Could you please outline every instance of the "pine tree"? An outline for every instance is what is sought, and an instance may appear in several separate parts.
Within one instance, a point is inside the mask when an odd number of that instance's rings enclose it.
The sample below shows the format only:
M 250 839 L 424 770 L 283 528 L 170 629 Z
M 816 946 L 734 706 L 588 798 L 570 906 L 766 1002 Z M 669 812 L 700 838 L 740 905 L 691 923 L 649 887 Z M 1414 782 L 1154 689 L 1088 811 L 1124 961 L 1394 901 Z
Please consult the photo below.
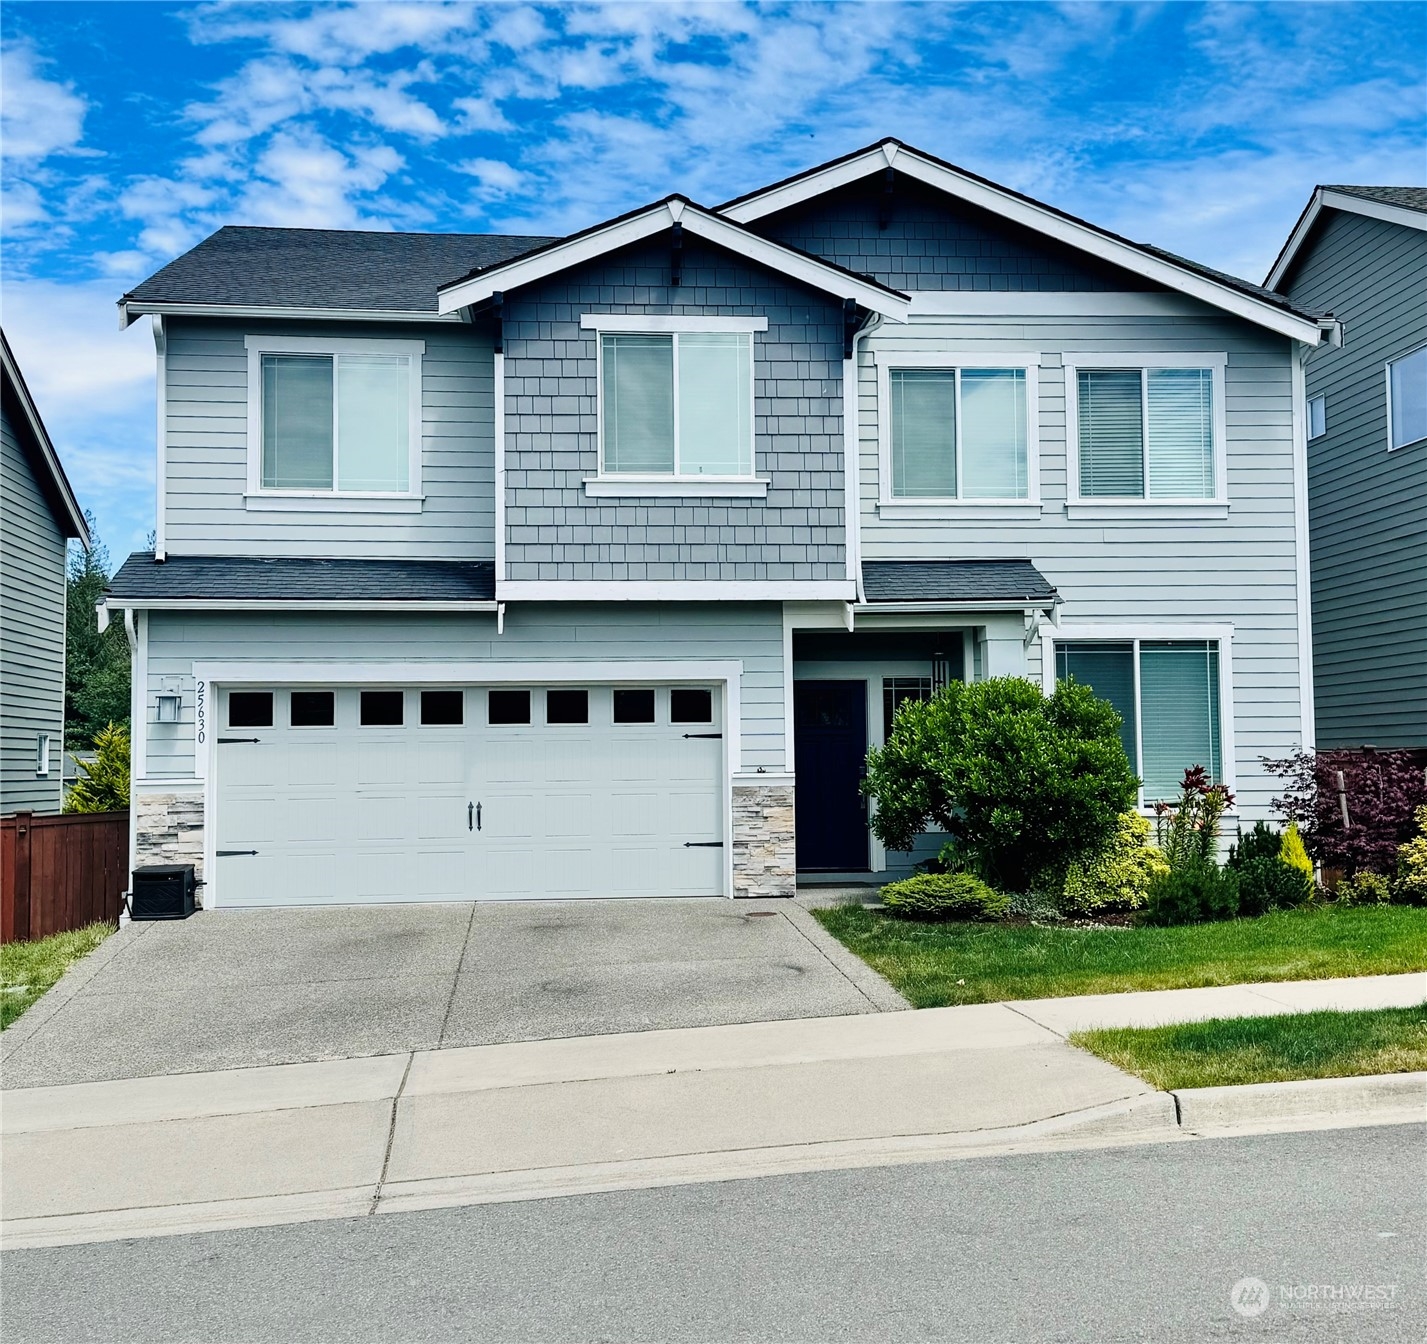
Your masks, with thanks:
M 70 556 L 67 580 L 67 649 L 65 711 L 65 746 L 72 751 L 86 749 L 107 724 L 128 725 L 130 716 L 130 651 L 121 623 L 116 621 L 103 634 L 97 630 L 96 605 L 101 600 L 109 577 L 110 555 L 98 536 L 93 514 L 85 512 L 93 543 L 88 552 L 77 546 Z
M 130 741 L 128 729 L 110 722 L 94 738 L 97 758 L 90 762 L 75 760 L 84 775 L 70 790 L 65 802 L 65 811 L 71 813 L 93 813 L 128 810 L 130 795 Z

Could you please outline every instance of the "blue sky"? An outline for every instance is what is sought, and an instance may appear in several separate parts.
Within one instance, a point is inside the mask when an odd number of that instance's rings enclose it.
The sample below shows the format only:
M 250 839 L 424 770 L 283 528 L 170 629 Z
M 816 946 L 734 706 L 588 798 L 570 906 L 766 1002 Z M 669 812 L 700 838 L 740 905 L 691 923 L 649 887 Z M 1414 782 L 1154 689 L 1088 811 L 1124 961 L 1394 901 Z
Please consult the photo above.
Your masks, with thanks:
M 224 223 L 560 233 L 679 189 L 710 205 L 890 134 L 1117 231 L 1259 280 L 1316 182 L 1422 184 L 1427 173 L 1427 6 L 1412 4 L 679 4 L 286 4 L 42 3 L 12 0 L 3 9 L 3 321 L 83 503 L 93 510 L 116 559 L 142 544 L 153 522 L 154 350 L 146 321 L 120 334 L 113 302 L 126 289 Z

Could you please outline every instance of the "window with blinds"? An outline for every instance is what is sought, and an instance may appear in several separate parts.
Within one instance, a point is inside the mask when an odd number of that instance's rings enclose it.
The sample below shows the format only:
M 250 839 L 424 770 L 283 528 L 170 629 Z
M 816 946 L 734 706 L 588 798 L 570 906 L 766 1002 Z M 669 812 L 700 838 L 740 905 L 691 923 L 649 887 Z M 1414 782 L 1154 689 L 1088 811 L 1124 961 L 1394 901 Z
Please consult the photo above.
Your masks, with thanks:
M 1070 679 L 1087 686 L 1114 707 L 1121 717 L 1121 737 L 1128 757 L 1142 781 L 1142 800 L 1146 803 L 1177 798 L 1185 769 L 1202 765 L 1216 782 L 1224 778 L 1221 738 L 1219 642 L 1211 640 L 1130 640 L 1106 642 L 1057 642 L 1056 647 L 1056 679 Z
M 891 496 L 895 499 L 1013 500 L 1029 497 L 1027 378 L 1024 369 L 932 369 L 893 369 L 889 376 L 891 435 Z
M 753 473 L 752 428 L 752 337 L 747 333 L 680 332 L 669 334 L 602 333 L 601 338 L 603 442 L 602 470 L 606 474 L 687 477 L 751 477 Z
M 1427 438 L 1427 347 L 1423 347 L 1388 364 L 1390 439 L 1390 449 L 1397 449 Z
M 1214 499 L 1214 378 L 1212 368 L 1079 368 L 1077 372 L 1079 491 L 1083 498 L 1140 499 Z

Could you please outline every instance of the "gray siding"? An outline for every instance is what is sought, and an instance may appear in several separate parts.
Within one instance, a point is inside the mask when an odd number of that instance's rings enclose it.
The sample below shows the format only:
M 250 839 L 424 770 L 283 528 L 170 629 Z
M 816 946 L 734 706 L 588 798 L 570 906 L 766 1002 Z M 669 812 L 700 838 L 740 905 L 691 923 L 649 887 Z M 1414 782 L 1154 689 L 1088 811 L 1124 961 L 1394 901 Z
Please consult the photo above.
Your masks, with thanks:
M 272 324 L 168 319 L 167 396 L 166 546 L 173 553 L 221 555 L 297 555 L 490 559 L 494 554 L 493 358 L 491 341 L 464 325 L 394 324 L 390 326 L 303 324 L 297 328 Z M 420 513 L 354 511 L 344 505 L 278 512 L 247 509 L 248 460 L 246 335 L 273 333 L 424 340 L 422 403 L 422 485 L 425 497 Z
M 193 771 L 193 663 L 228 660 L 355 663 L 412 661 L 469 663 L 469 683 L 479 685 L 482 662 L 672 661 L 742 660 L 742 770 L 784 769 L 782 608 L 776 604 L 718 604 L 515 605 L 508 609 L 504 633 L 497 636 L 495 616 L 348 614 L 147 614 L 147 776 L 153 780 L 191 778 Z M 165 676 L 181 678 L 184 722 L 173 725 L 152 723 L 157 693 Z
M 505 329 L 506 579 L 519 580 L 836 580 L 846 578 L 841 386 L 842 324 L 840 301 L 794 284 L 686 237 L 681 287 L 669 286 L 669 243 L 635 246 L 507 297 Z M 771 481 L 766 499 L 587 499 L 582 482 L 598 473 L 597 335 L 579 327 L 583 313 L 766 315 L 769 330 L 754 335 L 755 471 Z
M 903 291 L 954 290 L 1055 292 L 1158 289 L 1153 283 L 1094 260 L 972 206 L 957 202 L 905 177 L 897 177 L 890 201 L 884 194 L 881 174 L 753 223 L 757 231 Z
M 1029 558 L 1060 591 L 1065 634 L 1076 634 L 1088 623 L 1181 622 L 1232 626 L 1237 780 L 1245 816 L 1265 816 L 1276 784 L 1261 768 L 1260 756 L 1283 757 L 1302 743 L 1294 518 L 1290 342 L 1205 308 L 1195 316 L 962 318 L 918 319 L 906 327 L 885 326 L 865 344 L 879 351 L 1040 351 L 1039 404 L 1041 515 L 1031 520 L 1000 518 L 988 507 L 965 519 L 918 521 L 880 516 L 878 502 L 877 383 L 870 353 L 860 358 L 862 552 L 865 558 Z M 1062 353 L 1094 350 L 1121 352 L 1228 352 L 1226 407 L 1229 511 L 1227 519 L 1106 521 L 1068 518 L 1066 511 L 1065 386 Z M 1031 644 L 1029 675 L 1040 677 L 1040 643 Z
M 41 490 L 8 413 L 0 409 L 0 814 L 23 810 L 55 814 L 61 810 L 62 782 L 66 608 L 65 581 L 66 541 Z M 45 778 L 35 775 L 36 737 L 41 731 L 51 734 L 50 772 Z
M 1309 444 L 1309 490 L 1318 742 L 1323 746 L 1427 746 L 1427 441 L 1388 452 L 1385 363 L 1427 342 L 1427 233 L 1376 219 L 1329 210 L 1300 258 L 1287 292 L 1298 304 L 1336 314 L 1345 324 L 1344 346 L 1316 351 L 1307 364 L 1307 395 L 1326 397 L 1326 433 Z

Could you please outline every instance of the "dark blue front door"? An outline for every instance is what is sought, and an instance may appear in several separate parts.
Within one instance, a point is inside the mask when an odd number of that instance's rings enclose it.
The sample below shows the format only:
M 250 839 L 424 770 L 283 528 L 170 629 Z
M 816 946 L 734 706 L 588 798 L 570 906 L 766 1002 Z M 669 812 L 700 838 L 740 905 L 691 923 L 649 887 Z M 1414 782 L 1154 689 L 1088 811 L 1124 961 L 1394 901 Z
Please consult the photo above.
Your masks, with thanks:
M 868 838 L 865 807 L 859 790 L 867 751 L 865 681 L 795 681 L 796 863 L 800 871 L 859 871 L 868 869 Z

